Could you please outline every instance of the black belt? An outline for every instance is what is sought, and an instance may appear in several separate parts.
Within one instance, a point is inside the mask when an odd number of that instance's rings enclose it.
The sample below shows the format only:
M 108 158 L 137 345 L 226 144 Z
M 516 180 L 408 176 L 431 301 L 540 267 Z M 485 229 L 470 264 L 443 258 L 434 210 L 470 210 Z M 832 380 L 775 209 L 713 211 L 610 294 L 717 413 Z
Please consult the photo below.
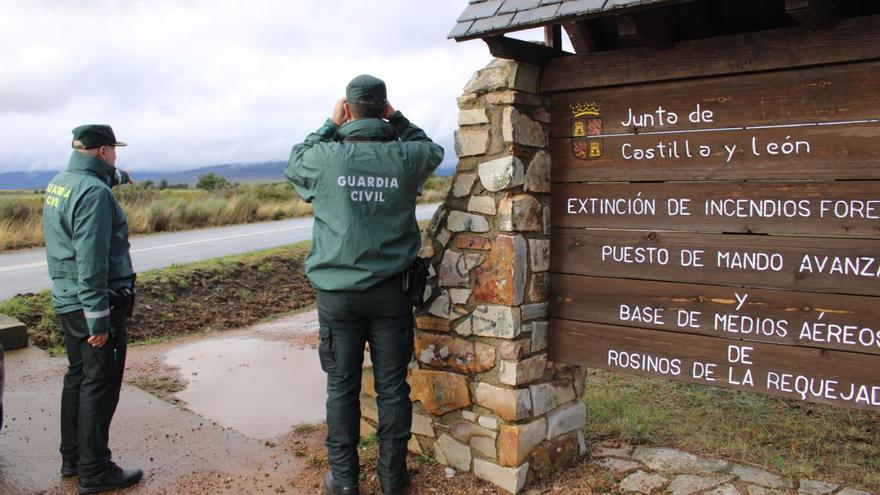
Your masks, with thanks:
M 356 136 L 348 136 L 343 139 L 343 142 L 389 142 L 395 139 L 388 137 L 378 137 Z

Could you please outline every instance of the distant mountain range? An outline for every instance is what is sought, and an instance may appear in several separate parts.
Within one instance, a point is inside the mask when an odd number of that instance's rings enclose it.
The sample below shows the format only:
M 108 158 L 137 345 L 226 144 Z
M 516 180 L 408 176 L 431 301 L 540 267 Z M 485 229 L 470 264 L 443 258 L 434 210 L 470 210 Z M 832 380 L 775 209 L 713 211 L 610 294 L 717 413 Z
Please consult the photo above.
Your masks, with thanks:
M 169 184 L 187 184 L 194 185 L 201 174 L 213 173 L 222 176 L 231 182 L 247 183 L 252 182 L 273 182 L 284 181 L 283 172 L 286 162 L 276 161 L 245 164 L 229 164 L 209 166 L 181 171 L 159 171 L 155 172 L 145 171 L 132 171 L 133 177 L 136 182 L 150 180 L 157 184 L 162 180 L 167 180 Z M 39 171 L 37 172 L 12 172 L 0 173 L 0 190 L 33 189 L 43 189 L 58 171 Z M 436 172 L 440 175 L 450 175 L 455 171 L 455 163 L 442 165 Z

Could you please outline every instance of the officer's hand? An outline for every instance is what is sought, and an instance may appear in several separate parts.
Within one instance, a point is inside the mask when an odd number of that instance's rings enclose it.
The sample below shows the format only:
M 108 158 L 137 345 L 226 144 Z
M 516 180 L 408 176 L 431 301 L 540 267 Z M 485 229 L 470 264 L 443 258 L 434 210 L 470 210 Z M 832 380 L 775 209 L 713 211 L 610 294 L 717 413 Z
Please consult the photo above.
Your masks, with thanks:
M 394 114 L 396 110 L 394 109 L 390 103 L 386 101 L 385 112 L 383 118 L 387 120 Z
M 345 121 L 345 116 L 344 103 L 346 103 L 346 99 L 341 97 L 335 104 L 331 115 L 331 119 L 337 126 L 341 126 Z
M 104 333 L 90 336 L 86 342 L 94 347 L 99 348 L 103 347 L 109 339 L 109 331 Z

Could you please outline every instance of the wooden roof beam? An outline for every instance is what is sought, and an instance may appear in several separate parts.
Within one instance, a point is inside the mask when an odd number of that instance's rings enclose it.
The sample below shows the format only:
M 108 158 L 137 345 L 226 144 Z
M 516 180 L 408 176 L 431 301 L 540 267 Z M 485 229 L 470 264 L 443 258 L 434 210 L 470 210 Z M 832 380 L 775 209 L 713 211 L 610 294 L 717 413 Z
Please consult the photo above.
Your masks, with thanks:
M 630 46 L 640 46 L 649 45 L 657 47 L 668 47 L 672 45 L 672 36 L 669 27 L 668 18 L 664 15 L 642 15 L 635 13 L 614 16 L 618 38 L 623 45 Z
M 568 21 L 562 24 L 574 49 L 577 54 L 584 54 L 596 51 L 596 46 L 588 27 L 586 20 L 579 20 L 575 21 Z
M 840 16 L 832 0 L 785 0 L 786 13 L 807 27 L 812 30 L 828 28 L 834 25 Z
M 543 44 L 519 40 L 502 36 L 483 37 L 483 41 L 488 45 L 491 55 L 497 58 L 522 61 L 538 65 L 542 65 L 549 60 L 567 54 L 559 48 L 550 47 Z
M 550 25 L 545 25 L 544 28 L 545 45 L 549 47 L 561 50 L 562 48 L 562 33 L 561 35 L 562 27 L 558 24 L 552 24 Z

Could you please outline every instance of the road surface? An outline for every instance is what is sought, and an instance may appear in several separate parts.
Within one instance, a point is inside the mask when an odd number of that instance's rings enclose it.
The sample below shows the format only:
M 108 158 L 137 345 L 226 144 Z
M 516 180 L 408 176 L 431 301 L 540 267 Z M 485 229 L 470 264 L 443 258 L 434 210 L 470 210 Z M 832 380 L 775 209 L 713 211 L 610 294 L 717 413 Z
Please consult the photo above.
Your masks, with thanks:
M 311 239 L 312 216 L 287 220 L 140 236 L 131 238 L 131 253 L 135 270 L 139 272 L 167 266 L 244 253 L 307 240 Z M 0 254 L 0 302 L 21 293 L 36 292 L 50 288 L 51 284 L 47 271 L 44 248 Z M 440 203 L 418 205 L 416 212 L 417 220 L 430 220 Z

